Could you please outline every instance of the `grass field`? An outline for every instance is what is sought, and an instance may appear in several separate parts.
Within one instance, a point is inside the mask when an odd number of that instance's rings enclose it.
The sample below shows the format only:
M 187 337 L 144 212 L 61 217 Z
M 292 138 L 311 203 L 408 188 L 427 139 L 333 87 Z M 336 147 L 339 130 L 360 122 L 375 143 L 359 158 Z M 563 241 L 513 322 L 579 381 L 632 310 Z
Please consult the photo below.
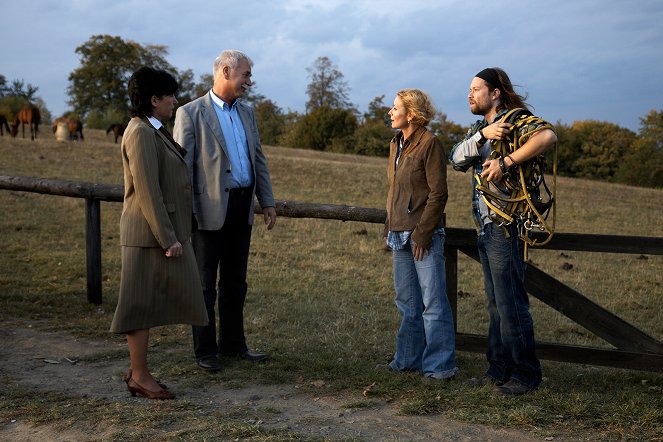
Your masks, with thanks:
M 663 376 L 659 374 L 542 361 L 545 380 L 541 389 L 522 398 L 497 399 L 490 389 L 469 389 L 461 381 L 481 373 L 486 366 L 481 355 L 459 353 L 460 376 L 456 382 L 434 387 L 423 385 L 417 377 L 374 372 L 375 363 L 389 361 L 399 318 L 393 302 L 391 258 L 382 245 L 380 224 L 280 218 L 272 232 L 255 223 L 251 251 L 246 323 L 249 344 L 274 356 L 267 369 L 248 372 L 232 365 L 218 376 L 223 382 L 292 383 L 296 378 L 324 380 L 327 389 L 342 391 L 363 389 L 374 382 L 367 399 L 397 399 L 404 414 L 441 414 L 461 421 L 529 429 L 543 435 L 560 432 L 590 439 L 624 439 L 663 440 Z M 3 234 L 4 255 L 0 262 L 0 316 L 3 326 L 20 326 L 28 321 L 43 330 L 62 332 L 115 344 L 122 339 L 107 332 L 117 299 L 120 268 L 118 228 L 121 203 L 102 203 L 103 301 L 101 308 L 86 303 L 84 200 L 2 190 L 0 194 L 0 230 Z M 530 256 L 537 266 L 658 339 L 663 341 L 663 257 L 531 250 Z M 333 154 L 265 146 L 277 199 L 383 208 L 386 194 L 385 159 Z M 557 231 L 663 237 L 663 190 L 644 189 L 584 180 L 558 178 Z M 119 147 L 101 131 L 88 130 L 83 143 L 57 143 L 45 131 L 37 142 L 0 137 L 0 175 L 18 175 L 117 184 L 123 182 Z M 485 335 L 486 321 L 480 265 L 461 255 L 459 265 L 458 331 Z M 533 298 L 532 305 L 537 340 L 608 347 L 606 343 Z M 178 378 L 182 366 L 192 365 L 189 331 L 184 327 L 168 327 L 169 332 L 154 336 L 153 345 L 170 352 L 152 351 L 150 363 L 166 378 Z M 449 171 L 448 226 L 470 228 L 470 175 Z M 0 394 L 0 417 L 15 407 L 15 395 Z M 191 385 L 203 385 L 209 378 L 191 370 L 185 380 Z M 39 405 L 25 404 L 25 417 L 41 413 Z M 116 406 L 120 415 L 132 410 Z M 127 358 L 125 353 L 111 357 Z

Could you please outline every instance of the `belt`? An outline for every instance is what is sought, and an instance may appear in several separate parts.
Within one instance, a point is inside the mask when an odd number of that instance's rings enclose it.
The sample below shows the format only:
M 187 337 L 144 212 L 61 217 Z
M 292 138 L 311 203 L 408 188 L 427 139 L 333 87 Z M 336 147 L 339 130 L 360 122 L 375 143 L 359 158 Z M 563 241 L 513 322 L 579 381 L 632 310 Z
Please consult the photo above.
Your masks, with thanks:
M 229 192 L 230 196 L 244 196 L 248 194 L 252 193 L 253 189 L 252 185 L 251 187 L 245 187 L 233 188 L 229 189 Z

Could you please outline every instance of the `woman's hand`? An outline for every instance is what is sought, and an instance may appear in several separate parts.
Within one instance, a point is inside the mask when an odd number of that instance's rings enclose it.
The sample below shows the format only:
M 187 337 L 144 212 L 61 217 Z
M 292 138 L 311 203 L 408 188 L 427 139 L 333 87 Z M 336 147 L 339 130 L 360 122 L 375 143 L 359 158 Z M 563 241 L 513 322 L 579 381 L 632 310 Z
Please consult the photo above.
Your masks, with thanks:
M 165 254 L 166 257 L 178 257 L 182 255 L 183 251 L 182 244 L 178 241 L 166 249 Z
M 428 250 L 422 247 L 417 244 L 412 240 L 411 239 L 412 247 L 412 251 L 415 261 L 420 261 L 424 259 L 428 254 Z

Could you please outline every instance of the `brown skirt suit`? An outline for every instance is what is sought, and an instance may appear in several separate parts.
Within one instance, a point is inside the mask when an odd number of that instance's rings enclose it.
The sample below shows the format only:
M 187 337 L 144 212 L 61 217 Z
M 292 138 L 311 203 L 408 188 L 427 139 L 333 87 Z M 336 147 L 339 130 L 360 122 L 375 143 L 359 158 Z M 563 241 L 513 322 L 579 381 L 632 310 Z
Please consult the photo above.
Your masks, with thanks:
M 120 233 L 122 268 L 118 303 L 111 326 L 111 332 L 120 333 L 170 324 L 207 325 L 208 319 L 203 297 L 200 279 L 190 238 L 192 218 L 191 188 L 187 167 L 178 147 L 169 137 L 158 131 L 145 119 L 134 117 L 130 122 L 124 134 L 121 147 L 124 173 L 124 203 L 120 223 Z M 183 245 L 183 254 L 178 257 L 165 257 L 165 250 L 177 241 Z

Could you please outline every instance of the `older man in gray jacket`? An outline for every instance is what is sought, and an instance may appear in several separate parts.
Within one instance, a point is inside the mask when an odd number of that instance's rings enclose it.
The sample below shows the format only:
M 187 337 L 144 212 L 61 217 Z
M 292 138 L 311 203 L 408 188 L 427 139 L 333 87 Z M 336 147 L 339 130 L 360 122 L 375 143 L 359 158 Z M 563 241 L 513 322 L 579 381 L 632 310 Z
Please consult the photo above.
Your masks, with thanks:
M 250 350 L 247 346 L 244 331 L 243 311 L 247 289 L 246 277 L 253 218 L 253 202 L 255 194 L 263 211 L 264 221 L 268 229 L 272 229 L 276 221 L 275 203 L 266 159 L 261 146 L 254 112 L 252 108 L 238 100 L 252 84 L 251 75 L 252 62 L 244 53 L 233 50 L 225 50 L 214 61 L 214 84 L 209 93 L 177 109 L 173 138 L 187 151 L 185 157 L 191 177 L 193 192 L 193 210 L 198 229 L 194 233 L 192 238 L 210 321 L 208 326 L 193 326 L 194 350 L 198 365 L 205 370 L 216 371 L 222 367 L 217 355 L 234 356 L 253 361 L 267 360 L 266 354 Z M 216 335 L 215 307 L 217 295 L 220 327 L 218 341 Z

